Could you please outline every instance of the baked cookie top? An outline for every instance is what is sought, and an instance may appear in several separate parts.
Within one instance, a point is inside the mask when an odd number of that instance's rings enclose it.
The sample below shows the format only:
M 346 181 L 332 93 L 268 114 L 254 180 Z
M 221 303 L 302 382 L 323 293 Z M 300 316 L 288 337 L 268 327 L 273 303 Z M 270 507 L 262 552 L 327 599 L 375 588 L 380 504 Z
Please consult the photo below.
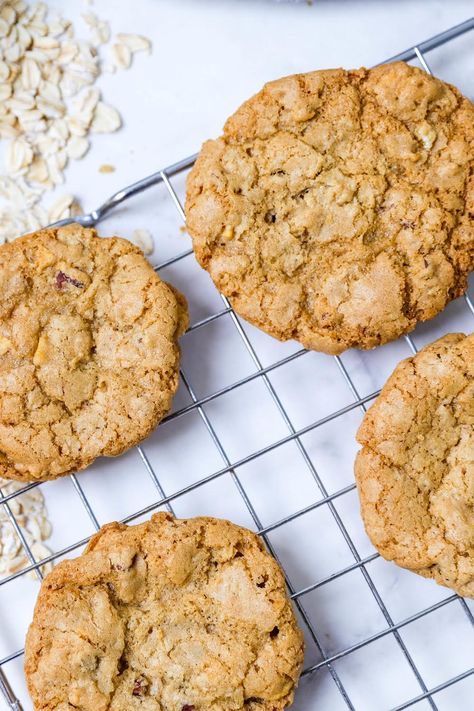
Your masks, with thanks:
M 355 471 L 361 502 L 361 508 L 367 532 L 373 543 L 384 557 L 449 587 L 462 595 L 474 598 L 474 335 L 450 334 L 423 349 L 415 356 L 400 363 L 365 416 L 357 437 L 363 447 L 357 457 Z
M 303 639 L 286 593 L 283 575 L 256 535 L 229 522 L 210 518 L 175 520 L 171 514 L 159 513 L 143 524 L 130 527 L 116 523 L 106 525 L 92 538 L 83 556 L 60 563 L 44 580 L 27 637 L 25 666 L 28 684 L 36 711 L 79 708 L 83 711 L 130 711 L 134 709 L 154 711 L 281 711 L 291 703 L 303 659 Z
M 99 455 L 116 455 L 144 438 L 167 412 L 177 386 L 179 353 L 176 339 L 186 328 L 187 314 L 184 298 L 160 280 L 139 249 L 121 238 L 99 238 L 94 230 L 71 225 L 55 229 L 46 229 L 18 239 L 0 249 L 0 476 L 27 481 L 52 479 L 87 466 Z
M 269 83 L 227 120 L 221 138 L 206 142 L 189 177 L 186 203 L 187 223 L 197 258 L 241 316 L 282 340 L 295 338 L 308 348 L 335 354 L 351 347 L 370 348 L 393 339 L 413 329 L 418 321 L 432 318 L 452 299 L 465 292 L 467 275 L 474 265 L 474 178 L 472 174 L 474 155 L 474 107 L 457 89 L 401 61 L 366 71 L 325 70 L 291 76 Z

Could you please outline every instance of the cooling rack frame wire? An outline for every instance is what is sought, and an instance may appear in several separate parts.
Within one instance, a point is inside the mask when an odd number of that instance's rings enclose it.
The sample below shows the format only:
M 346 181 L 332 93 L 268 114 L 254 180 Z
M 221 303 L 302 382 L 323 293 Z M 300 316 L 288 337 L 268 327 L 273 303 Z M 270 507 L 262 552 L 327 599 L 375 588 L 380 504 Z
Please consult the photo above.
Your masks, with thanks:
M 158 476 L 141 445 L 136 448 L 159 498 L 149 505 L 127 516 L 123 521 L 128 523 L 163 506 L 173 513 L 173 501 L 213 480 L 228 475 L 234 484 L 236 495 L 240 497 L 258 532 L 273 555 L 277 556 L 268 536 L 270 532 L 322 506 L 327 506 L 354 559 L 350 565 L 302 589 L 296 591 L 286 575 L 289 592 L 321 657 L 319 662 L 304 669 L 303 676 L 307 676 L 326 666 L 347 708 L 357 711 L 334 666 L 334 662 L 388 635 L 392 635 L 418 683 L 419 693 L 391 711 L 400 711 L 424 700 L 436 711 L 436 694 L 474 674 L 474 666 L 429 689 L 400 634 L 399 630 L 449 604 L 459 604 L 474 630 L 474 617 L 465 600 L 454 594 L 395 623 L 366 566 L 380 556 L 376 552 L 362 559 L 334 503 L 337 499 L 355 488 L 355 482 L 329 494 L 302 440 L 303 435 L 356 409 L 365 412 L 367 406 L 378 394 L 379 390 L 362 397 L 340 357 L 334 356 L 338 368 L 353 398 L 351 403 L 299 429 L 295 428 L 268 374 L 298 358 L 306 352 L 303 348 L 265 367 L 226 297 L 221 295 L 222 309 L 191 325 L 187 332 L 202 328 L 221 317 L 228 315 L 256 370 L 250 374 L 201 398 L 196 395 L 185 372 L 181 368 L 181 380 L 191 402 L 166 417 L 164 422 L 176 419 L 191 411 L 197 412 L 222 462 L 220 469 L 166 496 Z M 380 631 L 332 655 L 327 655 L 314 625 L 304 609 L 303 596 L 355 570 L 360 570 L 387 626 Z M 316 501 L 268 525 L 263 525 L 237 473 L 238 468 L 289 442 L 294 442 L 321 495 Z M 232 462 L 206 413 L 204 405 L 256 379 L 261 379 L 289 434 L 236 461 Z M 162 184 L 184 223 L 184 210 L 171 182 L 172 178 L 190 168 L 197 157 L 193 155 L 163 169 L 119 191 L 97 209 L 74 220 L 85 226 L 95 226 L 115 207 L 157 184 Z M 32 571 L 41 581 L 43 565 L 81 548 L 88 539 L 78 541 L 37 562 L 9 504 L 14 498 L 40 485 L 33 482 L 5 496 L 0 488 L 0 502 L 20 540 L 30 565 L 0 580 L 0 587 Z M 417 59 L 427 73 L 431 73 L 424 54 L 474 29 L 474 17 L 382 62 Z M 12 711 L 22 711 L 22 706 L 11 686 L 4 669 L 5 664 L 23 655 L 22 649 L 0 659 L 0 689 L 4 700 Z M 97 517 L 77 477 L 70 474 L 72 483 L 95 530 L 99 528 Z M 160 270 L 190 256 L 193 250 L 188 249 L 155 266 Z M 474 317 L 474 303 L 467 292 L 463 299 L 470 314 Z M 412 337 L 404 336 L 412 354 L 417 352 Z M 60 225 L 73 220 L 63 220 Z

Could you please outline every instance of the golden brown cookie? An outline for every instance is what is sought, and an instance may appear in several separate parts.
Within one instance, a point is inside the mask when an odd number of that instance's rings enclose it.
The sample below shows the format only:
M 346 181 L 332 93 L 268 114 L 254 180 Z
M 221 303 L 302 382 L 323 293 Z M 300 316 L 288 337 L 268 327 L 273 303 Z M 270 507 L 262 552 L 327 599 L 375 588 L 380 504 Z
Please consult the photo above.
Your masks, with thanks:
M 358 440 L 363 446 L 357 457 L 355 469 L 365 527 L 374 545 L 384 557 L 453 589 L 462 595 L 474 598 L 474 335 L 450 334 L 423 349 L 415 356 L 400 363 L 367 413 L 357 435 Z
M 177 520 L 170 514 L 158 513 L 146 523 L 130 527 L 116 523 L 107 524 L 92 538 L 83 556 L 60 563 L 44 580 L 26 641 L 25 671 L 36 711 L 79 708 L 83 711 L 238 711 L 282 711 L 291 703 L 303 659 L 303 639 L 286 593 L 284 579 L 276 562 L 267 552 L 256 534 L 224 520 L 205 518 Z
M 401 61 L 369 70 L 326 70 L 287 77 L 267 84 L 226 122 L 222 138 L 206 142 L 188 180 L 186 208 L 187 222 L 197 258 L 240 315 L 279 339 L 296 339 L 308 348 L 335 354 L 351 347 L 370 348 L 396 338 L 413 329 L 418 321 L 429 319 L 466 290 L 468 273 L 474 267 L 474 176 L 474 107 L 457 89 Z
M 176 341 L 187 325 L 187 311 L 184 298 L 158 277 L 137 247 L 120 238 L 99 238 L 94 230 L 71 225 L 55 229 L 46 229 L 18 239 L 0 249 L 0 476 L 27 481 L 52 479 L 87 467 L 98 456 L 117 455 L 146 437 L 168 411 L 178 382 L 179 349 Z

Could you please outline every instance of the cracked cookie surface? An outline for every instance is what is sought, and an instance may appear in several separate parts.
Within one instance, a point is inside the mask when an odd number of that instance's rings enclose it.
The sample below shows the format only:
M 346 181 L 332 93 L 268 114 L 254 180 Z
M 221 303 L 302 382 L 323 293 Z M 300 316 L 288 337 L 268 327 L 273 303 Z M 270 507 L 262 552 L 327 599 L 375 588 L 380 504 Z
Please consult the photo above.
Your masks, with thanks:
M 351 347 L 372 348 L 412 330 L 418 321 L 431 318 L 467 289 L 467 275 L 474 266 L 474 176 L 474 107 L 453 87 L 403 62 L 366 70 L 326 70 L 287 77 L 268 84 L 226 121 L 223 137 L 205 143 L 187 182 L 186 220 L 197 258 L 240 315 L 277 338 L 298 340 L 308 348 L 335 354 Z
M 60 563 L 44 580 L 27 637 L 25 664 L 28 686 L 37 711 L 64 711 L 75 708 L 85 711 L 132 711 L 238 711 L 281 711 L 291 703 L 303 659 L 303 639 L 286 593 L 284 579 L 277 564 L 254 533 L 223 520 L 208 518 L 177 520 L 170 514 L 158 513 L 147 522 L 133 527 L 115 523 L 106 525 L 92 538 L 82 557 Z
M 365 416 L 357 436 L 363 447 L 357 456 L 355 469 L 365 527 L 374 545 L 384 557 L 451 588 L 462 595 L 474 598 L 474 335 L 450 334 L 423 349 L 415 356 L 400 363 Z
M 27 481 L 52 479 L 87 467 L 98 456 L 119 454 L 145 437 L 168 411 L 178 382 L 179 351 L 176 340 L 188 324 L 185 299 L 159 278 L 138 248 L 121 238 L 99 238 L 94 230 L 71 225 L 55 229 L 46 229 L 18 239 L 0 248 L 0 476 Z

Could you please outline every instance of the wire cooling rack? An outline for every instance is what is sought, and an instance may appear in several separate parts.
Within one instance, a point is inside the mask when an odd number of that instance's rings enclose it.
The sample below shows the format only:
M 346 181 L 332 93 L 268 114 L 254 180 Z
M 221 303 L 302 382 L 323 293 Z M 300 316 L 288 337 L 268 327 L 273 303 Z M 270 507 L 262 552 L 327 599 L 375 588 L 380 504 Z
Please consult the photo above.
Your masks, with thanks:
M 197 292 L 190 300 L 191 314 L 198 313 L 183 340 L 182 384 L 173 410 L 151 438 L 121 458 L 53 483 L 28 485 L 0 500 L 25 550 L 29 565 L 0 581 L 0 687 L 6 707 L 18 711 L 30 708 L 22 673 L 23 640 L 45 563 L 80 553 L 92 532 L 116 514 L 125 522 L 135 522 L 162 508 L 179 515 L 222 514 L 256 530 L 281 564 L 307 641 L 306 662 L 294 709 L 378 711 L 405 708 L 463 711 L 474 708 L 474 621 L 472 603 L 382 560 L 370 545 L 361 528 L 353 478 L 354 432 L 367 406 L 379 393 L 379 387 L 399 360 L 448 330 L 473 330 L 474 305 L 470 294 L 450 305 L 432 326 L 420 326 L 411 336 L 367 354 L 353 352 L 332 358 L 300 349 L 296 344 L 279 344 L 239 319 L 224 296 L 218 295 L 187 249 L 159 263 L 157 268 L 186 293 Z M 10 506 L 15 497 L 38 486 L 42 488 L 55 525 L 54 553 L 36 561 Z M 98 224 L 109 211 L 152 186 L 161 185 L 161 207 L 172 204 L 184 224 L 184 214 L 176 183 L 192 165 L 196 156 L 191 156 L 115 194 L 97 210 L 76 220 L 86 226 Z M 417 61 L 429 72 L 425 54 L 474 29 L 474 17 L 392 58 Z M 188 428 L 199 427 L 199 436 L 187 437 Z M 54 508 L 58 495 L 64 503 Z M 35 574 L 36 584 L 25 576 Z

